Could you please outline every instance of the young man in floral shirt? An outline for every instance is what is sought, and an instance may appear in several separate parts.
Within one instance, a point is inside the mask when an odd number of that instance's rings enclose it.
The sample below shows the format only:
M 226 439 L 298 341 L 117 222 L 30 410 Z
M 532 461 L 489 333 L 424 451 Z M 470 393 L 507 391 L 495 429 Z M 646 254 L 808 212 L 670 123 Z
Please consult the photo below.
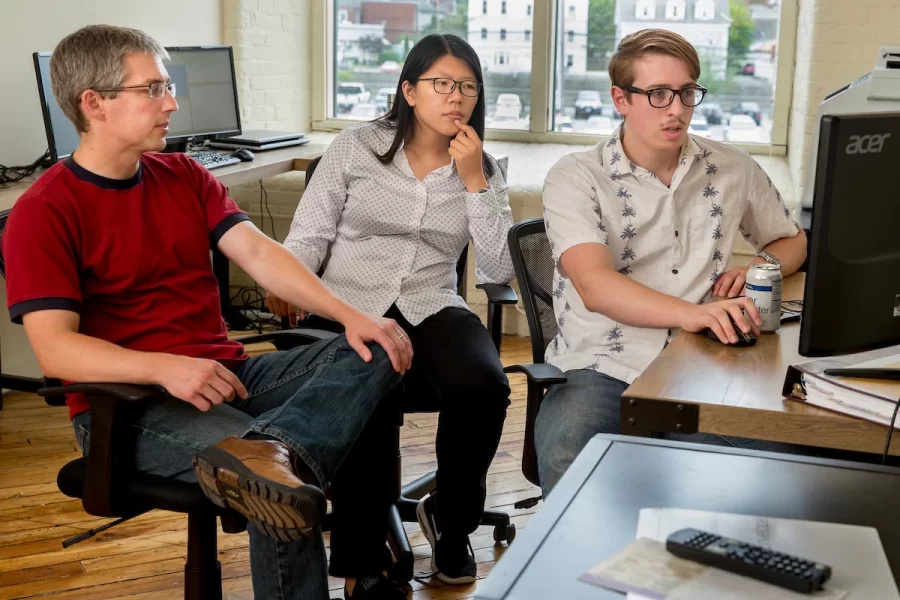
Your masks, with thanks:
M 693 333 L 709 328 L 728 344 L 738 341 L 731 319 L 742 331 L 759 333 L 760 317 L 752 301 L 741 295 L 749 264 L 726 270 L 734 243 L 739 232 L 760 252 L 750 262 L 778 262 L 785 277 L 797 270 L 806 258 L 806 239 L 766 174 L 749 155 L 728 145 L 688 135 L 688 125 L 706 90 L 699 85 L 700 67 L 697 51 L 682 37 L 666 30 L 646 29 L 623 38 L 609 65 L 613 101 L 625 122 L 606 144 L 562 158 L 547 175 L 543 197 L 545 222 L 556 265 L 553 295 L 559 333 L 547 348 L 547 361 L 567 372 L 569 382 L 551 387 L 542 405 L 535 431 L 542 488 L 548 493 L 587 442 L 596 433 L 620 433 L 619 400 L 626 387 L 655 359 L 678 328 Z M 742 441 L 710 436 L 692 436 L 690 440 L 738 444 Z M 707 304 L 713 295 L 729 299 Z

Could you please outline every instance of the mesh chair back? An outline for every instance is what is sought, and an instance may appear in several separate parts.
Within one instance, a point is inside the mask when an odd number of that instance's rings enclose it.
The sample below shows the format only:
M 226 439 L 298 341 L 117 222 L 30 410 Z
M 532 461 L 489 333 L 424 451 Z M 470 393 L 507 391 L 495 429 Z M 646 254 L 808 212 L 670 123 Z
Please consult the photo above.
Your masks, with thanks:
M 553 308 L 552 298 L 553 278 L 555 266 L 542 217 L 516 223 L 508 232 L 508 244 L 522 295 L 529 327 L 534 363 L 543 363 L 545 350 L 557 334 L 558 328 Z

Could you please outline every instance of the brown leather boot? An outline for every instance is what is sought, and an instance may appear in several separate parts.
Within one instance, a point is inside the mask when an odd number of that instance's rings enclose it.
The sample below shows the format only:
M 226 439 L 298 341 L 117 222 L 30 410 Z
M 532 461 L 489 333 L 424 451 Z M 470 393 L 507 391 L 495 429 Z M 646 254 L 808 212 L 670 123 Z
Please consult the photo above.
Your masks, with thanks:
M 314 485 L 307 484 L 298 477 L 292 464 L 293 452 L 288 446 L 277 440 L 248 440 L 236 437 L 230 437 L 202 451 L 194 457 L 193 464 L 198 481 L 205 494 L 218 506 L 231 508 L 241 513 L 267 535 L 285 541 L 309 538 L 326 513 L 326 500 L 322 491 Z

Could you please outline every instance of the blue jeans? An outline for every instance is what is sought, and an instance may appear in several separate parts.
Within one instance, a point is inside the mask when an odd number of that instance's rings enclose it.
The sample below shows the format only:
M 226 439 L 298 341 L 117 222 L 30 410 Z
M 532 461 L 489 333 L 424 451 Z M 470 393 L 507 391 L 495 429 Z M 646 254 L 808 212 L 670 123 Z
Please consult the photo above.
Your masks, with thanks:
M 546 497 L 591 438 L 598 433 L 621 434 L 620 421 L 620 399 L 629 384 L 592 370 L 583 369 L 566 372 L 568 382 L 551 386 L 542 402 L 535 426 L 535 441 L 541 487 Z M 749 449 L 800 454 L 814 454 L 814 449 L 798 445 L 698 433 L 694 434 L 662 433 L 658 437 L 665 439 L 720 445 Z
M 230 436 L 241 436 L 253 432 L 277 437 L 291 447 L 317 477 L 323 489 L 328 486 L 381 400 L 400 380 L 381 346 L 369 345 L 374 358 L 366 364 L 348 344 L 344 335 L 288 351 L 271 353 L 251 358 L 234 371 L 248 391 L 249 398 L 219 405 L 204 413 L 185 401 L 170 399 L 149 404 L 129 424 L 134 453 L 134 465 L 139 471 L 195 483 L 192 459 L 197 452 Z M 251 572 L 255 597 L 268 600 L 328 600 L 326 552 L 321 535 L 309 541 L 281 542 L 262 534 L 251 523 L 249 527 Z M 86 454 L 89 447 L 90 416 L 89 411 L 76 416 L 73 423 L 79 443 Z

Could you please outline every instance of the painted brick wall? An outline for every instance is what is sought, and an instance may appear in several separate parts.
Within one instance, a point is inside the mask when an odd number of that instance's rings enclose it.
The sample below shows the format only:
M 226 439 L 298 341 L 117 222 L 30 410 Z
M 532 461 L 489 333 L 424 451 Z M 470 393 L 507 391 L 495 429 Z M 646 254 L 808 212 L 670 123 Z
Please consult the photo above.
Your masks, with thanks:
M 815 118 L 819 104 L 827 94 L 872 70 L 880 45 L 900 45 L 900 0 L 799 0 L 797 42 L 789 139 L 789 166 L 796 197 L 800 198 L 805 180 L 813 134 L 817 125 Z

